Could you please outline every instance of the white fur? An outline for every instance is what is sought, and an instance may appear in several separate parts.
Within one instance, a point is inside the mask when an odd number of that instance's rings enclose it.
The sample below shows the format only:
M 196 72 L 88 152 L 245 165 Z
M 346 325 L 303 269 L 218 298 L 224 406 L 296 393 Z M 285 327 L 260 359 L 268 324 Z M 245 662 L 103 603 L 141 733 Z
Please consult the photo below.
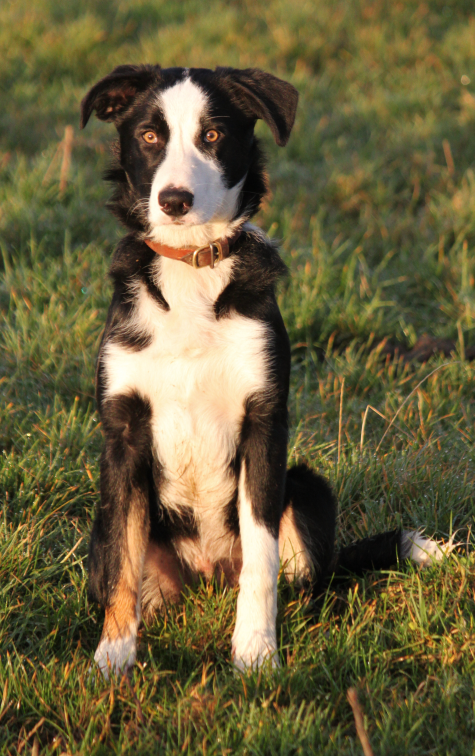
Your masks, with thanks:
M 424 538 L 420 531 L 415 531 L 404 531 L 402 539 L 402 557 L 411 559 L 422 567 L 426 567 L 441 561 L 444 557 L 449 555 L 455 547 L 453 534 L 447 543 L 439 542 L 429 538 Z
M 110 672 L 117 674 L 126 672 L 126 670 L 134 665 L 136 657 L 136 643 L 138 624 L 134 623 L 127 634 L 114 640 L 110 640 L 106 638 L 101 639 L 94 656 L 94 659 L 105 679 L 108 679 Z
M 179 248 L 189 245 L 204 245 L 233 231 L 229 224 L 235 213 L 244 178 L 233 187 L 227 188 L 224 182 L 221 167 L 216 161 L 198 149 L 196 142 L 201 138 L 201 121 L 208 108 L 208 97 L 197 84 L 187 78 L 158 94 L 158 101 L 170 131 L 165 157 L 158 167 L 152 183 L 148 217 L 152 230 L 150 237 L 155 241 Z M 173 219 L 161 210 L 158 200 L 159 192 L 168 187 L 181 188 L 195 195 L 192 209 L 180 219 Z
M 237 605 L 236 624 L 232 641 L 232 652 L 234 664 L 241 671 L 261 666 L 265 662 L 278 667 L 276 631 L 277 597 L 277 581 L 279 569 L 279 549 L 278 540 L 274 538 L 266 527 L 257 523 L 252 512 L 252 504 L 247 491 L 245 470 L 243 466 L 241 470 L 239 485 L 239 517 L 242 552 L 242 568 L 239 581 L 240 589 Z
M 232 499 L 235 483 L 228 469 L 237 446 L 247 396 L 266 387 L 268 371 L 266 361 L 267 328 L 262 322 L 233 314 L 217 321 L 213 308 L 216 298 L 229 281 L 233 259 L 224 260 L 214 269 L 205 268 L 197 270 L 178 261 L 157 257 L 155 272 L 156 279 L 170 308 L 168 312 L 158 306 L 142 284 L 132 286 L 131 296 L 135 297 L 134 326 L 151 334 L 153 342 L 145 349 L 135 352 L 113 342 L 107 344 L 104 355 L 106 397 L 135 392 L 150 401 L 152 412 L 152 430 L 156 455 L 163 467 L 161 499 L 165 507 L 179 511 L 184 507 L 192 507 L 197 519 L 200 535 L 200 544 L 182 542 L 175 544 L 184 561 L 214 562 L 229 557 L 234 545 L 234 538 L 223 538 L 225 506 Z

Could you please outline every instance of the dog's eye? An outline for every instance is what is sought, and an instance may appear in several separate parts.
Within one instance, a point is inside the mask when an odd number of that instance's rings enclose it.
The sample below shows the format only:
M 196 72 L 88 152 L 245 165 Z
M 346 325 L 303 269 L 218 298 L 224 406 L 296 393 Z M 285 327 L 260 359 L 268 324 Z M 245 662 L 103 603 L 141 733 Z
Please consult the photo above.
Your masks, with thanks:
M 158 142 L 158 138 L 157 134 L 153 131 L 146 131 L 142 136 L 142 137 L 147 144 L 153 144 Z
M 209 143 L 213 143 L 217 142 L 220 137 L 220 133 L 216 130 L 215 129 L 211 129 L 206 132 L 204 136 L 204 140 Z

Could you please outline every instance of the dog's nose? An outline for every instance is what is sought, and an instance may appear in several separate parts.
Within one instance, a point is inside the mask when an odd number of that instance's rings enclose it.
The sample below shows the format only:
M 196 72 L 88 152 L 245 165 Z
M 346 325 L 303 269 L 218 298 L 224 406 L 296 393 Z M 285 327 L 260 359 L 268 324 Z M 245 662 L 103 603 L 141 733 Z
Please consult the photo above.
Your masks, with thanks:
M 194 198 L 193 194 L 188 191 L 178 188 L 170 187 L 159 192 L 158 199 L 161 210 L 167 215 L 175 217 L 183 216 L 188 213 L 192 206 Z

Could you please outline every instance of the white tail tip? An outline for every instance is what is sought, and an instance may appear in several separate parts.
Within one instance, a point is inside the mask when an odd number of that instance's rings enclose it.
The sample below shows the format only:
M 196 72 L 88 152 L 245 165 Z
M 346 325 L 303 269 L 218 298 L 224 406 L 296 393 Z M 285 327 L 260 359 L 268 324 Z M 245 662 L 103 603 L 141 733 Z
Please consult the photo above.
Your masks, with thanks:
M 410 558 L 420 566 L 425 567 L 429 566 L 441 561 L 446 556 L 450 555 L 457 544 L 454 543 L 455 533 L 451 536 L 448 542 L 437 541 L 433 539 L 423 537 L 419 529 L 414 531 L 403 531 L 401 544 L 402 558 Z

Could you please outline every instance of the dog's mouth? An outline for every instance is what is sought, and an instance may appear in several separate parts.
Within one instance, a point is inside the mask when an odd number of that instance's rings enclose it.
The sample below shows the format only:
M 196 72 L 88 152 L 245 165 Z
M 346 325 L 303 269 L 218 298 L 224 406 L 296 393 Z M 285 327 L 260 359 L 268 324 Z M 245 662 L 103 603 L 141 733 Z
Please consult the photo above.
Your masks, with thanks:
M 163 217 L 162 222 L 155 224 L 160 227 L 189 227 L 200 226 L 214 220 L 206 216 L 202 217 L 203 213 L 191 213 L 183 217 L 176 217 L 172 218 L 168 217 Z

